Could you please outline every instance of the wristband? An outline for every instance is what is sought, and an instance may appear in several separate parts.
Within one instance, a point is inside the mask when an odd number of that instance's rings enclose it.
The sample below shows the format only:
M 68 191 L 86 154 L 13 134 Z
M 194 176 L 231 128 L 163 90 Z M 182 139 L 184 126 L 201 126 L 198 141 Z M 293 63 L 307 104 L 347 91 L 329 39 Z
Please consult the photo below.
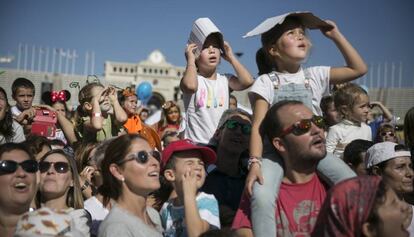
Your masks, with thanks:
M 257 163 L 261 168 L 262 162 L 262 157 L 250 156 L 248 162 L 248 170 L 250 170 L 252 164 Z
M 92 117 L 101 117 L 101 113 L 99 112 L 95 112 L 97 113 L 92 113 Z

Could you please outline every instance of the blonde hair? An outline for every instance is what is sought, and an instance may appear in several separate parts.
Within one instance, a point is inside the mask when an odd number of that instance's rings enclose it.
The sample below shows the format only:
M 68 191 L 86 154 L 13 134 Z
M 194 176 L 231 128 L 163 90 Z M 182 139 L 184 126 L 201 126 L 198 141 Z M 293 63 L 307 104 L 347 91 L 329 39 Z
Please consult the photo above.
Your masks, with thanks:
M 361 87 L 356 84 L 350 83 L 349 83 L 334 92 L 334 104 L 336 108 L 341 114 L 345 116 L 345 115 L 341 109 L 344 105 L 345 106 L 350 109 L 360 100 L 361 95 L 366 95 L 368 96 L 367 92 Z

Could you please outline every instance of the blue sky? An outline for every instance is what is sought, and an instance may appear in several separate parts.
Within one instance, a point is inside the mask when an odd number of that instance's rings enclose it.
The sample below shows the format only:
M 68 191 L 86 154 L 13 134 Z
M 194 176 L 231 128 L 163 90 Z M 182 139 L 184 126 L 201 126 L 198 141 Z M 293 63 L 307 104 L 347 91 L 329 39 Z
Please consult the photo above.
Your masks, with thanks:
M 234 51 L 239 51 L 245 54 L 239 59 L 253 74 L 257 74 L 254 56 L 260 45 L 259 38 L 242 39 L 242 35 L 249 31 L 264 19 L 290 11 L 310 11 L 324 19 L 330 19 L 336 22 L 340 30 L 361 54 L 371 69 L 371 75 L 366 76 L 361 83 L 370 86 L 391 86 L 392 63 L 394 63 L 394 85 L 398 85 L 400 63 L 402 63 L 402 86 L 414 86 L 414 40 L 413 23 L 414 1 L 410 0 L 349 0 L 345 1 L 335 0 L 239 0 L 235 1 L 229 0 L 190 1 L 188 0 L 166 1 L 154 0 L 149 1 L 131 0 L 120 0 L 116 1 L 98 0 L 1 0 L 0 4 L 0 57 L 9 54 L 17 57 L 18 43 L 67 49 L 76 49 L 79 56 L 76 63 L 76 72 L 80 74 L 84 72 L 85 51 L 95 51 L 95 74 L 102 75 L 105 61 L 137 62 L 145 59 L 152 50 L 160 49 L 170 63 L 185 66 L 184 49 L 193 21 L 200 17 L 209 17 L 223 32 L 225 40 L 229 41 Z M 339 66 L 344 64 L 343 58 L 333 43 L 318 31 L 311 31 L 310 36 L 314 47 L 305 65 L 324 65 Z M 232 72 L 231 67 L 224 61 L 219 68 L 220 72 Z M 10 64 L 0 64 L 0 67 L 17 67 L 17 60 Z M 389 80 L 385 82 L 385 74 Z

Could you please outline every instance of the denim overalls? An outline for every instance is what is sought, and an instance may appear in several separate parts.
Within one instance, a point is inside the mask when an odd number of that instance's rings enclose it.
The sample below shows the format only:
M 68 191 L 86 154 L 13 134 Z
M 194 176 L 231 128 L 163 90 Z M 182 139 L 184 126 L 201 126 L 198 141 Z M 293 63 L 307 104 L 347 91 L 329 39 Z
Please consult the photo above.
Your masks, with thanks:
M 290 83 L 282 85 L 280 83 L 280 79 L 276 72 L 272 72 L 267 75 L 269 76 L 274 88 L 274 98 L 272 104 L 276 103 L 283 100 L 295 100 L 303 102 L 305 105 L 313 111 L 312 106 L 312 92 L 310 86 L 310 78 L 305 71 L 304 80 L 304 84 L 300 84 Z

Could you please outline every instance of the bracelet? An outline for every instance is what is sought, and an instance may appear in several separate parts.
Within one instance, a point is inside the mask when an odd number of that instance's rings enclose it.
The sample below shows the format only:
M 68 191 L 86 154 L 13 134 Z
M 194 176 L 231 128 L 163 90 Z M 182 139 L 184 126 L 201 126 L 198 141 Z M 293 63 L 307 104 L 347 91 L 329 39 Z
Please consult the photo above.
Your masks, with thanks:
M 261 157 L 251 156 L 250 155 L 248 162 L 248 170 L 250 170 L 252 164 L 257 163 L 259 166 L 260 168 L 262 164 L 262 159 Z
M 85 180 L 85 181 L 81 188 L 81 192 L 85 191 L 90 185 L 89 181 L 87 180 Z
M 101 117 L 101 113 L 99 112 L 95 112 L 97 113 L 92 113 L 92 117 Z

